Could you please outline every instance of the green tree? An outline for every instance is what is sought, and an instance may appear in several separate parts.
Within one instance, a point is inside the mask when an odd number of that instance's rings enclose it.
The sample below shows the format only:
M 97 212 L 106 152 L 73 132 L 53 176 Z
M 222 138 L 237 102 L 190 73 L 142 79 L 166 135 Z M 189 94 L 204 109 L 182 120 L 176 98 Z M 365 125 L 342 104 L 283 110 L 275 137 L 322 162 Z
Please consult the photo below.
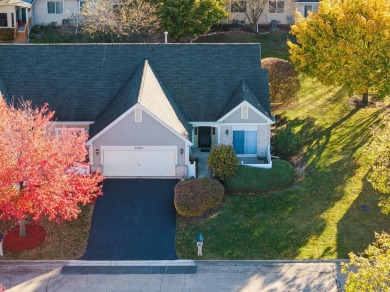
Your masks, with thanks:
M 343 273 L 348 273 L 345 287 L 345 291 L 349 292 L 360 291 L 390 291 L 390 235 L 384 232 L 381 234 L 375 234 L 376 241 L 367 248 L 362 255 L 358 256 L 354 253 L 350 253 L 350 261 L 348 264 L 344 264 L 342 268 Z
M 86 1 L 82 8 L 80 21 L 81 23 L 82 31 L 90 35 L 100 35 L 104 41 L 106 36 L 110 36 L 112 42 L 114 42 L 115 37 L 128 37 L 134 34 L 138 34 L 144 32 L 154 32 L 159 26 L 158 18 L 156 14 L 156 6 L 152 3 L 141 0 L 122 0 L 116 2 L 112 0 L 101 0 L 97 1 L 93 0 L 86 0 Z
M 209 169 L 215 177 L 223 181 L 232 176 L 236 173 L 238 166 L 238 160 L 233 148 L 231 145 L 220 144 L 213 147 L 208 157 L 207 162 Z
M 383 232 L 380 234 L 375 234 L 376 241 L 366 249 L 363 254 L 358 256 L 350 252 L 350 263 L 343 266 L 343 272 L 348 274 L 345 289 L 347 291 L 390 291 L 390 234 Z M 390 197 L 385 195 L 390 195 L 390 109 L 387 109 L 382 116 L 383 120 L 382 124 L 375 132 L 376 139 L 372 142 L 370 149 L 371 155 L 374 160 L 374 163 L 371 171 L 368 175 L 368 179 L 375 189 L 384 194 L 379 204 L 381 211 L 385 214 L 390 214 Z
M 208 32 L 212 26 L 219 23 L 220 21 L 228 16 L 226 9 L 226 0 L 161 0 L 158 5 L 158 13 L 160 20 L 163 29 L 169 32 L 169 34 L 177 39 L 184 36 L 192 36 Z
M 299 70 L 316 78 L 325 84 L 341 85 L 346 88 L 352 93 L 363 94 L 363 104 L 368 105 L 368 91 L 372 89 L 376 90 L 379 96 L 384 96 L 390 93 L 390 27 L 389 0 L 322 0 L 319 5 L 318 13 L 312 13 L 305 19 L 298 14 L 295 25 L 292 26 L 292 34 L 296 36 L 296 43 L 288 42 L 290 49 L 291 59 L 297 66 Z
M 269 79 L 270 87 L 270 92 L 271 102 L 274 103 L 288 104 L 295 100 L 296 100 L 298 90 L 300 89 L 300 84 L 299 75 L 292 63 L 282 59 L 278 58 L 266 58 L 261 61 L 262 67 L 268 70 Z
M 368 180 L 374 188 L 383 194 L 379 205 L 381 209 L 384 214 L 390 214 L 390 154 L 390 110 L 388 107 L 383 114 L 382 112 L 382 125 L 374 134 L 376 138 L 371 145 L 370 150 L 371 157 L 372 157 L 374 162 L 371 171 L 368 175 Z

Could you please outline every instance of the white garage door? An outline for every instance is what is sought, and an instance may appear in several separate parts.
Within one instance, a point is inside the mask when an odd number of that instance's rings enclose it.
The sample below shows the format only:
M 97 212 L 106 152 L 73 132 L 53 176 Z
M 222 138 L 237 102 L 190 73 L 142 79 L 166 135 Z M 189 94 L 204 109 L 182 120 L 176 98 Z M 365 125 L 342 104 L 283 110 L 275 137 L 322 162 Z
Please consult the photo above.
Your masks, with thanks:
M 176 151 L 172 147 L 159 149 L 149 149 L 146 147 L 137 147 L 143 149 L 103 149 L 103 174 L 107 177 L 175 177 L 175 155 Z

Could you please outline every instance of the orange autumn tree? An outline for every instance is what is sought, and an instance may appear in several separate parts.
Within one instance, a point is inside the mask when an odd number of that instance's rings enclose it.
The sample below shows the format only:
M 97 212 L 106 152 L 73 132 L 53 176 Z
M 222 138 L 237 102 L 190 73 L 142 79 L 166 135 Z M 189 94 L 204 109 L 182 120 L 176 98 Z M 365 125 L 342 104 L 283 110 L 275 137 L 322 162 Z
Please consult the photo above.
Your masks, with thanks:
M 80 174 L 77 168 L 85 168 L 89 165 L 85 161 L 87 153 L 85 146 L 87 139 L 87 134 L 83 132 L 74 130 L 56 131 L 51 121 L 54 115 L 54 111 L 49 111 L 47 104 L 40 108 L 33 108 L 31 102 L 21 100 L 18 106 L 6 102 L 0 94 L 0 219 L 20 221 L 20 236 L 26 236 L 25 219 L 30 218 L 37 222 L 45 218 L 55 221 L 76 219 L 80 211 L 80 206 L 88 203 L 101 194 L 101 183 L 103 179 L 101 173 L 87 174 Z

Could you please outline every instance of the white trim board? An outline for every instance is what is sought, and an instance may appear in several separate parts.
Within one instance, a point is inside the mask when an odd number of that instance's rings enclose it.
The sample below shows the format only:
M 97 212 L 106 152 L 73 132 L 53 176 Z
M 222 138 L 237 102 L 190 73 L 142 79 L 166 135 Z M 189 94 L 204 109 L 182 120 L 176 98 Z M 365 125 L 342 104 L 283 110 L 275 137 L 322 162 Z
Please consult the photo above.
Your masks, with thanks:
M 246 105 L 249 108 L 262 117 L 266 120 L 266 124 L 274 124 L 274 121 L 257 109 L 247 101 L 244 101 L 242 102 L 218 120 L 217 122 L 222 122 L 238 110 L 240 110 L 242 106 Z M 263 123 L 258 123 L 261 124 L 265 124 Z

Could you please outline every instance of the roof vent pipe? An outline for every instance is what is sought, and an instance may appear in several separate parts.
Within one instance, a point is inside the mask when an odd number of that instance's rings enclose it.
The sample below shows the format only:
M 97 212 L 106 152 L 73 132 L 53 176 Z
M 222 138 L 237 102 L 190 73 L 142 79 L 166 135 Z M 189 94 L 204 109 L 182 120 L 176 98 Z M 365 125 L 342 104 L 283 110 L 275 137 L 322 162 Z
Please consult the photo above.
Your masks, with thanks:
M 169 43 L 168 42 L 168 32 L 166 31 L 164 32 L 165 40 L 165 44 Z

